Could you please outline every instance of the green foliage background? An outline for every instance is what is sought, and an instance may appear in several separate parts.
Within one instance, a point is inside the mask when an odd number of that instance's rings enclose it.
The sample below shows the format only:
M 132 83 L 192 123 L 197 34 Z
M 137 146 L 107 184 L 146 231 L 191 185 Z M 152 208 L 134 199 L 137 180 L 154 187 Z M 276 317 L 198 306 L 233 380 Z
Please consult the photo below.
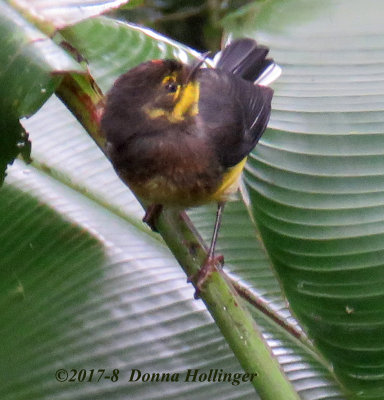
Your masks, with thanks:
M 6 183 L 0 191 L 0 370 L 0 394 L 2 399 L 88 399 L 159 398 L 256 398 L 252 386 L 231 387 L 218 384 L 177 385 L 128 384 L 127 380 L 95 386 L 59 384 L 52 376 L 57 368 L 119 368 L 123 377 L 132 369 L 175 371 L 191 368 L 223 368 L 237 371 L 241 368 L 202 304 L 191 299 L 193 292 L 163 241 L 141 224 L 142 210 L 134 197 L 116 177 L 111 166 L 64 104 L 52 94 L 67 76 L 81 80 L 85 70 L 59 45 L 64 38 L 88 60 L 91 74 L 105 92 L 120 73 L 146 59 L 171 56 L 188 61 L 196 54 L 185 46 L 148 33 L 136 27 L 100 16 L 80 22 L 72 17 L 78 10 L 65 0 L 55 3 L 68 18 L 52 41 L 50 25 L 27 22 L 11 3 L 0 2 L 2 41 L 0 75 L 1 153 L 5 163 L 28 145 L 17 118 L 34 114 L 21 122 L 33 143 L 31 166 L 18 159 L 8 171 Z M 170 35 L 199 30 L 210 35 L 187 34 L 196 49 L 217 49 L 221 33 L 254 37 L 271 48 L 271 54 L 283 68 L 283 75 L 276 84 L 271 123 L 247 165 L 245 178 L 250 197 L 248 208 L 240 200 L 228 206 L 219 245 L 226 257 L 226 269 L 251 289 L 266 307 L 286 324 L 284 328 L 266 314 L 248 306 L 270 348 L 301 399 L 383 399 L 383 265 L 383 97 L 384 93 L 383 6 L 379 0 L 324 0 L 248 2 L 237 10 L 237 2 L 175 3 L 135 1 L 114 14 L 165 30 Z M 205 239 L 210 237 L 214 209 L 205 206 L 189 213 Z M 49 4 L 36 0 L 28 3 L 42 13 L 50 10 Z M 305 335 L 294 337 L 288 327 L 300 333 L 303 328 L 313 342 L 308 341 Z
M 144 26 L 151 27 L 157 31 L 162 33 L 201 52 L 212 51 L 218 51 L 220 48 L 223 30 L 222 20 L 225 16 L 243 6 L 253 2 L 250 0 L 230 0 L 226 1 L 218 0 L 201 0 L 193 1 L 183 0 L 179 1 L 173 0 L 141 0 L 132 5 L 132 2 L 111 15 L 118 17 L 130 22 L 136 22 Z

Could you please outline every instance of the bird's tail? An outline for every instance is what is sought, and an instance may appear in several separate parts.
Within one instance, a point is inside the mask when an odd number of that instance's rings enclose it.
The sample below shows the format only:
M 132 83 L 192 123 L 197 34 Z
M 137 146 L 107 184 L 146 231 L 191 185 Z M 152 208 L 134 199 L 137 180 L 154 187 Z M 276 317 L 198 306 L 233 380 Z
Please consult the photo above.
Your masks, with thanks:
M 280 67 L 270 58 L 266 58 L 269 50 L 266 46 L 258 45 L 255 40 L 248 38 L 244 38 L 233 41 L 220 52 L 216 66 L 216 68 L 229 72 L 241 77 L 246 80 L 252 81 L 265 86 L 274 81 L 280 75 L 281 71 Z

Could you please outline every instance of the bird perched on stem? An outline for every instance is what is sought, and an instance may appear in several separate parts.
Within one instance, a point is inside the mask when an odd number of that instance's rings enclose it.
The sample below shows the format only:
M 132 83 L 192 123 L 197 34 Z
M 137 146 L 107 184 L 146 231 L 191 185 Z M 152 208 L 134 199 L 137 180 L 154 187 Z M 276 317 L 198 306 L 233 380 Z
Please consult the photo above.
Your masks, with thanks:
M 163 207 L 189 208 L 211 202 L 217 202 L 218 210 L 211 243 L 207 257 L 199 272 L 195 286 L 200 290 L 210 270 L 223 261 L 222 257 L 215 257 L 215 248 L 225 201 L 238 189 L 240 177 L 248 155 L 253 149 L 266 128 L 271 112 L 272 89 L 258 84 L 274 67 L 273 59 L 267 59 L 268 48 L 258 45 L 253 39 L 239 39 L 229 44 L 220 54 L 215 68 L 202 68 L 203 60 L 191 65 L 168 59 L 144 62 L 120 76 L 108 94 L 101 125 L 107 140 L 107 152 L 114 167 L 120 177 L 148 206 L 143 220 L 155 230 L 157 219 Z

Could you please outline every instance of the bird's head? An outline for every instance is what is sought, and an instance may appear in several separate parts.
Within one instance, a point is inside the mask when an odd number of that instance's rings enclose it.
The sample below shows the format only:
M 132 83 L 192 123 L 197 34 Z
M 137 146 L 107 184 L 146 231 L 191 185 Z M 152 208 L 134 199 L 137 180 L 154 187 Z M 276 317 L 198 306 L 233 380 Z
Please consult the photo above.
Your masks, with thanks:
M 201 64 L 192 65 L 184 64 L 174 60 L 153 60 L 141 64 L 122 75 L 116 82 L 108 95 L 106 114 L 107 113 L 113 112 L 115 118 L 119 116 L 136 114 L 136 117 L 143 113 L 149 120 L 154 121 L 160 119 L 175 123 L 182 122 L 187 118 L 198 114 L 199 84 L 196 78 L 196 74 Z

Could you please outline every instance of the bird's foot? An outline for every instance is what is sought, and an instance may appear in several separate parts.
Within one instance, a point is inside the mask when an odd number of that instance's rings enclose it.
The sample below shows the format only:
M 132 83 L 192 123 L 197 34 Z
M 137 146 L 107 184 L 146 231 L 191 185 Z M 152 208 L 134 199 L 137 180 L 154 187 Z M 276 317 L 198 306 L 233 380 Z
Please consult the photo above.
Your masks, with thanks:
M 194 295 L 195 299 L 199 299 L 201 291 L 202 291 L 203 287 L 207 280 L 212 274 L 214 272 L 218 270 L 218 267 L 222 267 L 224 264 L 224 259 L 223 255 L 219 254 L 220 255 L 215 255 L 210 257 L 208 256 L 202 265 L 197 273 L 189 277 L 188 278 L 187 282 L 194 282 L 196 290 Z
M 158 232 L 156 225 L 158 219 L 162 211 L 163 207 L 161 204 L 153 204 L 149 205 L 143 218 L 142 221 L 148 225 L 154 232 Z

